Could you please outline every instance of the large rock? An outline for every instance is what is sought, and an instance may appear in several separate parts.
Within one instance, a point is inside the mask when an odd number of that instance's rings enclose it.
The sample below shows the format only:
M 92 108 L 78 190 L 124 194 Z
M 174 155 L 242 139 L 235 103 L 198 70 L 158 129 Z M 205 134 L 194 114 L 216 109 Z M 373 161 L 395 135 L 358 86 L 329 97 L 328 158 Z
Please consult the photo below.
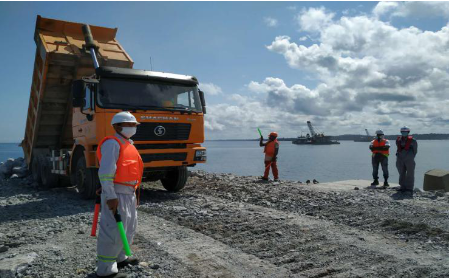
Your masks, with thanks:
M 25 163 L 24 158 L 20 157 L 13 160 L 13 168 L 15 167 L 19 167 L 23 166 L 24 161 Z
M 13 167 L 14 167 L 14 160 L 13 158 L 9 158 L 6 162 L 1 165 L 0 166 L 0 177 L 4 178 L 8 178 L 11 176 Z
M 424 182 L 423 187 L 424 191 L 440 190 L 444 190 L 449 193 L 449 171 L 445 170 L 438 169 L 434 169 L 426 172 L 424 178 Z
M 18 255 L 12 258 L 6 258 L 2 260 L 0 260 L 0 277 L 5 278 L 15 278 L 17 273 L 24 270 L 24 268 L 25 268 L 35 260 L 38 255 L 36 253 L 32 252 L 33 253 Z
M 15 174 L 20 178 L 21 178 L 25 177 L 29 175 L 29 172 L 27 168 L 22 166 L 17 166 L 19 167 L 15 167 L 12 169 L 12 173 L 13 175 Z

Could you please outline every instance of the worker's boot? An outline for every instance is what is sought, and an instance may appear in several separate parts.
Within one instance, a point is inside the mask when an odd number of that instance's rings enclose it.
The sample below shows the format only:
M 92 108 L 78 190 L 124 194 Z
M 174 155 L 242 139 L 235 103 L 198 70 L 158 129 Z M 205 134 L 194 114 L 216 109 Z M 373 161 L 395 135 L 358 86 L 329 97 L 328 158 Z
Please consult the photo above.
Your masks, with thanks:
M 371 186 L 375 186 L 379 185 L 379 183 L 378 179 L 374 179 L 374 180 L 371 184 Z
M 139 260 L 136 258 L 128 258 L 124 260 L 125 261 L 119 262 L 117 263 L 117 267 L 120 269 L 125 267 L 129 265 L 137 265 L 139 264 Z
M 385 188 L 389 187 L 389 182 L 388 184 L 387 180 L 385 180 L 383 186 Z
M 269 179 L 263 176 L 262 178 L 261 176 L 261 180 L 266 181 L 270 180 Z
M 128 276 L 126 274 L 122 273 L 116 273 L 106 276 L 102 276 L 96 275 L 96 277 L 101 278 L 127 278 Z

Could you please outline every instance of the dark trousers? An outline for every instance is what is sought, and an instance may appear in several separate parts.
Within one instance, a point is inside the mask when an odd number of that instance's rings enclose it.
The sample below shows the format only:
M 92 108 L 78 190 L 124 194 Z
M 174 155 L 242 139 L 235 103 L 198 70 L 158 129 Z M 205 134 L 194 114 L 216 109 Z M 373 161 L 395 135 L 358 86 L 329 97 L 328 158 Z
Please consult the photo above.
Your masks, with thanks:
M 384 180 L 387 181 L 389 177 L 388 166 L 388 157 L 384 155 L 378 153 L 372 156 L 372 160 L 373 174 L 372 172 L 373 178 L 374 180 L 379 178 L 378 175 L 379 166 L 381 163 L 381 166 L 383 173 Z
M 414 155 L 411 153 L 400 153 L 397 157 L 396 167 L 397 167 L 399 174 L 399 182 L 401 189 L 408 190 L 413 190 L 414 188 L 414 179 L 415 165 Z

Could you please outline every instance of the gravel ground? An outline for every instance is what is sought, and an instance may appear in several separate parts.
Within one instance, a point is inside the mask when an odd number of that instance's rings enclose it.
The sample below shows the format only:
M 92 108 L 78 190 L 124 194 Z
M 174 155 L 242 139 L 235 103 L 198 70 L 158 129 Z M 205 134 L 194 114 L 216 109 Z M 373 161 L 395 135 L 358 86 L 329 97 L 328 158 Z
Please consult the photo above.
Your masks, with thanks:
M 366 189 L 367 181 L 348 181 L 335 183 L 308 185 L 293 181 L 261 182 L 255 177 L 242 177 L 229 174 L 213 174 L 197 171 L 191 175 L 185 190 L 176 194 L 165 192 L 158 183 L 145 183 L 140 198 L 138 231 L 132 249 L 142 264 L 123 270 L 131 277 L 448 277 L 448 192 L 416 192 L 412 198 L 397 194 L 394 188 L 375 190 Z M 47 191 L 40 191 L 30 177 L 3 180 L 0 186 L 0 277 L 94 277 L 97 240 L 89 235 L 94 203 L 79 198 L 74 188 L 57 188 Z M 5 270 L 19 265 L 12 276 Z

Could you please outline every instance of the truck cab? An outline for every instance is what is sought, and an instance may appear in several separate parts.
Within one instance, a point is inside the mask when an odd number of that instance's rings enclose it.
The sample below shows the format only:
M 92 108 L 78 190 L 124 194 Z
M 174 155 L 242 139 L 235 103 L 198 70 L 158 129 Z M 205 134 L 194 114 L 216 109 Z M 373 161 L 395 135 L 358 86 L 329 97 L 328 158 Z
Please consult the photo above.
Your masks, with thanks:
M 140 153 L 144 163 L 144 176 L 146 180 L 154 181 L 160 180 L 165 188 L 170 191 L 177 191 L 183 188 L 187 178 L 187 168 L 206 161 L 206 149 L 199 144 L 204 141 L 204 127 L 203 116 L 206 111 L 203 91 L 198 90 L 198 82 L 196 78 L 191 76 L 125 68 L 109 67 L 100 67 L 95 70 L 95 75 L 74 81 L 72 88 L 73 104 L 72 130 L 75 142 L 72 160 L 73 179 L 78 186 L 80 192 L 92 191 L 94 187 L 85 180 L 87 168 L 99 168 L 99 162 L 95 154 L 98 144 L 104 137 L 115 133 L 111 124 L 112 116 L 121 111 L 130 111 L 141 124 L 137 127 L 137 133 L 131 138 Z M 86 159 L 86 167 L 82 164 L 74 160 Z M 81 148 L 87 156 L 81 155 Z

